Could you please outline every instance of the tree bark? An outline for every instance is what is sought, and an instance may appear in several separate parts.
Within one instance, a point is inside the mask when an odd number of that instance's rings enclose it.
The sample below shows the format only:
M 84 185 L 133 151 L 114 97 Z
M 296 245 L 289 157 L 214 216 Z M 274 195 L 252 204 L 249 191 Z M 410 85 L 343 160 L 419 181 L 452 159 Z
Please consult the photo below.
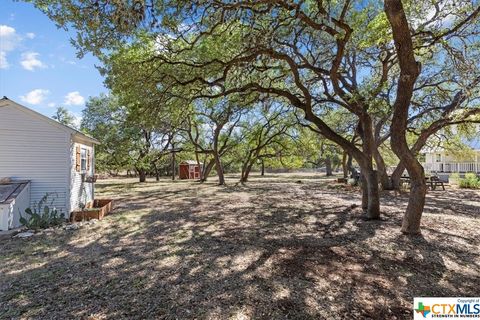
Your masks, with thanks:
M 157 163 L 154 163 L 152 164 L 155 172 L 156 181 L 159 181 L 160 179 L 160 173 L 157 165 L 155 164 Z
M 401 231 L 407 234 L 416 234 L 420 233 L 420 224 L 423 211 L 425 203 L 426 189 L 427 189 L 425 180 L 424 175 L 423 169 L 417 160 L 417 164 L 413 163 L 408 165 L 412 167 L 409 172 L 410 178 L 410 188 L 411 188 L 408 205 L 403 219 Z
M 203 172 L 199 157 L 198 152 L 195 152 L 195 154 L 197 165 L 199 169 L 199 180 L 202 181 L 203 181 Z
M 326 176 L 331 176 L 333 175 L 332 170 L 331 160 L 329 156 L 327 156 L 325 160 L 326 172 Z
M 145 182 L 146 180 L 146 173 L 145 169 L 138 169 L 139 178 L 139 182 Z
M 377 168 L 379 180 L 383 190 L 392 190 L 393 188 L 392 181 L 388 175 L 388 174 L 384 160 L 377 148 L 374 151 L 374 155 L 375 161 Z
M 402 177 L 405 170 L 405 166 L 403 165 L 401 161 L 399 163 L 393 172 L 391 177 L 392 185 L 393 189 L 398 190 L 400 190 L 401 178 Z
M 220 132 L 223 127 L 223 125 L 224 124 L 220 125 L 217 124 L 217 126 L 214 132 L 213 143 L 213 153 L 215 164 L 215 166 L 217 173 L 219 181 L 218 180 L 219 185 L 224 185 L 225 181 L 223 169 L 219 152 L 219 144 L 218 146 L 219 140 Z
M 202 182 L 203 182 L 207 181 L 208 177 L 209 177 L 210 173 L 213 168 L 215 164 L 215 160 L 213 159 L 212 158 L 204 168 L 204 170 L 202 176 Z
M 377 172 L 371 166 L 367 166 L 361 165 L 361 175 L 362 201 L 362 208 L 366 211 L 367 219 L 380 219 L 380 201 L 378 183 Z
M 247 156 L 246 160 L 242 163 L 242 167 L 241 174 L 240 182 L 243 183 L 247 182 L 249 174 L 253 165 L 254 161 L 256 160 L 256 156 L 258 156 L 258 153 L 253 152 L 255 151 L 250 151 Z M 253 156 L 253 160 L 252 158 Z
M 263 158 L 261 160 L 261 176 L 264 176 L 265 174 L 265 166 Z
M 409 200 L 405 214 L 403 219 L 401 231 L 407 234 L 416 234 L 420 233 L 420 223 L 425 202 L 426 186 L 423 168 L 416 158 L 414 153 L 410 149 L 406 140 L 406 133 L 409 109 L 415 83 L 420 73 L 420 66 L 415 59 L 411 34 L 408 23 L 401 0 L 385 0 L 384 5 L 384 9 L 392 29 L 394 41 L 398 57 L 400 68 L 400 74 L 397 86 L 396 98 L 393 107 L 393 114 L 391 128 L 391 145 L 392 149 L 400 160 L 405 166 L 409 174 L 411 183 L 411 187 Z
M 172 160 L 171 164 L 172 176 L 172 180 L 175 180 L 176 170 L 176 153 L 174 149 L 174 145 L 172 142 Z
M 365 178 L 367 183 L 368 205 L 367 210 L 367 219 L 380 219 L 380 201 L 378 185 L 378 179 L 376 170 L 371 169 L 365 174 Z
M 373 163 L 376 146 L 373 131 L 373 123 L 371 118 L 367 113 L 363 113 L 360 118 L 360 123 L 358 128 L 363 144 L 363 158 L 357 161 L 361 168 L 361 173 L 363 177 L 362 190 L 362 206 L 364 207 L 364 201 L 366 201 L 367 207 L 366 215 L 368 219 L 380 219 L 380 202 L 377 173 L 373 168 Z
M 347 153 L 345 152 L 343 152 L 342 159 L 342 163 L 343 175 L 344 179 L 346 179 L 348 178 L 348 174 L 347 157 Z
M 214 149 L 214 154 L 215 166 L 217 173 L 219 181 L 218 180 L 219 185 L 224 185 L 225 183 L 225 181 L 223 169 L 220 157 L 217 151 L 215 150 Z
M 362 192 L 362 208 L 365 212 L 368 208 L 368 195 L 367 184 L 366 179 L 364 174 L 362 173 L 360 176 L 360 181 L 359 181 Z
M 249 175 L 253 166 L 254 162 L 255 161 L 251 161 L 245 165 L 242 169 L 242 173 L 241 180 L 239 180 L 243 183 L 247 182 L 249 177 Z

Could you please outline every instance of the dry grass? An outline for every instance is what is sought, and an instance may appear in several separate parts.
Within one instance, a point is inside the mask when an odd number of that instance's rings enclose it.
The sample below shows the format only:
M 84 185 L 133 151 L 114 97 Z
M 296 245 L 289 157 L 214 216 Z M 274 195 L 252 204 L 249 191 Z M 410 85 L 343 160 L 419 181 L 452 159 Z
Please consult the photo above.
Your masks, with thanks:
M 77 230 L 57 230 L 24 240 L 14 239 L 0 242 L 0 318 L 97 319 L 362 319 L 411 319 L 413 296 L 474 296 L 479 294 L 480 248 L 480 192 L 460 190 L 430 192 L 423 221 L 423 237 L 408 238 L 399 233 L 402 211 L 406 204 L 406 196 L 383 195 L 383 221 L 365 221 L 360 209 L 356 207 L 360 198 L 357 190 L 345 190 L 333 182 L 314 176 L 300 175 L 257 177 L 245 186 L 235 185 L 231 179 L 228 187 L 217 187 L 213 181 L 202 185 L 194 182 L 165 180 L 140 184 L 132 180 L 108 180 L 97 182 L 97 196 L 117 198 L 115 213 L 100 222 Z

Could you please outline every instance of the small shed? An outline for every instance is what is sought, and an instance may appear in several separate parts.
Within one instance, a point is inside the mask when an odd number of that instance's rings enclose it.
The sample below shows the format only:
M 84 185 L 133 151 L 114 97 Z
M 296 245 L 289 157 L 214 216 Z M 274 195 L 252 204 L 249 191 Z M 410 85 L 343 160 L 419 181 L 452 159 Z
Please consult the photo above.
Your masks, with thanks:
M 10 179 L 0 179 L 0 231 L 16 228 L 21 226 L 20 221 L 20 215 L 24 213 L 26 208 L 28 208 L 30 204 L 30 182 L 21 180 L 17 181 L 10 181 Z
M 202 169 L 203 165 L 202 163 L 198 164 L 196 161 L 192 160 L 186 160 L 188 161 L 184 161 L 180 162 L 179 167 L 179 178 L 182 179 L 200 179 L 200 173 Z

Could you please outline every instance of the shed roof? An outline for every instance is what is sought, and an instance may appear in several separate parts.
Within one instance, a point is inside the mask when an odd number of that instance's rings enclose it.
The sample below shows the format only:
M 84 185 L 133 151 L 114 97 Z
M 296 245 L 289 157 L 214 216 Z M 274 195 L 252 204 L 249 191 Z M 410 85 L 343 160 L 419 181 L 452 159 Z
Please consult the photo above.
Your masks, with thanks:
M 4 97 L 0 99 L 0 107 L 8 106 L 12 106 L 30 114 L 35 117 L 44 121 L 73 135 L 74 136 L 92 143 L 96 144 L 100 144 L 100 142 L 94 138 L 76 129 L 70 127 L 55 120 L 41 114 L 12 100 L 11 100 L 4 96 Z
M 0 183 L 0 204 L 2 204 L 9 203 L 15 199 L 18 194 L 20 194 L 23 189 L 28 185 L 29 181 L 25 180 L 21 180 L 23 181 L 12 181 L 8 182 Z
M 193 160 L 186 160 L 179 163 L 181 164 L 196 165 L 198 164 L 197 161 Z M 200 162 L 200 165 L 202 165 L 204 164 Z

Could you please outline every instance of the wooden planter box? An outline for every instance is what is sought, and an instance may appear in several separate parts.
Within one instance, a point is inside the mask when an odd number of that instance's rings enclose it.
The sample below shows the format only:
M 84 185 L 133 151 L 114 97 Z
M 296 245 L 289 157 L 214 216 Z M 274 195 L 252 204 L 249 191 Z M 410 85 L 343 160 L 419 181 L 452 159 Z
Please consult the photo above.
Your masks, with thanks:
M 109 199 L 97 199 L 92 202 L 89 202 L 86 207 L 83 211 L 81 210 L 72 212 L 70 220 L 73 222 L 94 219 L 102 219 L 106 215 L 112 211 L 113 207 L 113 200 Z
M 97 180 L 98 175 L 94 175 L 90 176 L 86 176 L 84 180 L 84 182 L 89 183 L 95 183 Z

